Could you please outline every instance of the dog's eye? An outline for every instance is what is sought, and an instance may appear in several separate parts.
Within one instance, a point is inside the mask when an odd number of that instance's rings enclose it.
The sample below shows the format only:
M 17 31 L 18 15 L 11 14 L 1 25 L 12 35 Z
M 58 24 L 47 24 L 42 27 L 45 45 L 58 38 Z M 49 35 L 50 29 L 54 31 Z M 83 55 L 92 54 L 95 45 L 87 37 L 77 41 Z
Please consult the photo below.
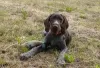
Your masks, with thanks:
M 63 20 L 61 19 L 59 19 L 59 23 L 62 24 L 63 22 Z
M 50 24 L 51 24 L 55 21 L 52 20 L 50 20 Z

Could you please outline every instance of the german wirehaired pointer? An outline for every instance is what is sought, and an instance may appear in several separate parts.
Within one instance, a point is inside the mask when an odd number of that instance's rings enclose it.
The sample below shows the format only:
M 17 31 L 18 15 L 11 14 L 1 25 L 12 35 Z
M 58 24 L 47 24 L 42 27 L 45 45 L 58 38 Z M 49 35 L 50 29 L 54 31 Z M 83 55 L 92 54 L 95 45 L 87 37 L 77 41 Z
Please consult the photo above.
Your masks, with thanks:
M 57 63 L 61 64 L 65 64 L 64 55 L 65 54 L 67 50 L 67 46 L 68 46 L 71 40 L 71 36 L 68 31 L 69 30 L 67 30 L 69 25 L 67 20 L 65 16 L 61 14 L 56 13 L 52 14 L 44 21 L 45 31 L 47 33 L 43 33 L 45 34 L 45 37 L 44 42 L 34 41 L 28 42 L 26 43 L 26 47 L 27 47 L 31 50 L 27 52 L 20 55 L 20 59 L 23 60 L 27 59 L 32 56 L 42 51 L 48 51 L 46 50 L 51 49 L 55 48 L 60 51 L 60 55 L 58 56 Z

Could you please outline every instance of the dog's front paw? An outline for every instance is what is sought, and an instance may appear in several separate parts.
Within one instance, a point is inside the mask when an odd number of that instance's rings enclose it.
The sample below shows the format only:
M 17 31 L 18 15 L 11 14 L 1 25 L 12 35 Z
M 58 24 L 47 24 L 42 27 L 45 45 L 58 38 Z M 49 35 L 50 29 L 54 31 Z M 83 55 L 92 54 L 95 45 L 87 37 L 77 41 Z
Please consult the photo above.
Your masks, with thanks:
M 23 60 L 21 61 L 26 60 L 29 58 L 23 54 L 21 54 L 19 58 L 21 59 L 19 60 Z
M 58 59 L 57 62 L 57 64 L 61 64 L 62 65 L 66 64 L 65 60 L 63 59 Z

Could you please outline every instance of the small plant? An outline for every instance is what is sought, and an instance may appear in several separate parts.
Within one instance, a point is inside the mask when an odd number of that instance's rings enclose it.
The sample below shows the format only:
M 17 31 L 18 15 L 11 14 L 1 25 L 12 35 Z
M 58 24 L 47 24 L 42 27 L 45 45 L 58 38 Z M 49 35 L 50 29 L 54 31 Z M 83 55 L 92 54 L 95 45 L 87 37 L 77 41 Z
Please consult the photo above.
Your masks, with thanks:
M 0 36 L 3 36 L 5 32 L 4 30 L 0 29 Z
M 74 9 L 71 7 L 66 7 L 66 11 L 68 12 L 72 12 Z
M 21 12 L 22 14 L 22 18 L 25 20 L 26 19 L 28 15 L 27 11 L 22 10 Z
M 95 68 L 100 68 L 100 65 L 98 64 L 97 63 Z
M 16 39 L 19 45 L 21 45 L 21 39 L 22 38 L 18 37 Z
M 27 47 L 23 46 L 18 46 L 18 51 L 19 49 L 20 53 L 23 53 L 29 51 L 29 49 Z
M 0 66 L 3 66 L 7 64 L 7 63 L 4 59 L 0 58 Z
M 17 37 L 16 39 L 19 45 L 18 47 L 17 45 L 18 50 L 22 53 L 27 52 L 29 49 L 27 47 L 23 46 L 21 46 L 21 43 L 23 39 L 22 37 Z
M 84 15 L 80 15 L 80 18 L 84 19 L 88 18 Z
M 75 60 L 73 55 L 67 54 L 66 53 L 64 57 L 66 62 L 71 63 L 75 61 L 73 60 Z
M 63 9 L 59 9 L 59 11 L 66 11 Z

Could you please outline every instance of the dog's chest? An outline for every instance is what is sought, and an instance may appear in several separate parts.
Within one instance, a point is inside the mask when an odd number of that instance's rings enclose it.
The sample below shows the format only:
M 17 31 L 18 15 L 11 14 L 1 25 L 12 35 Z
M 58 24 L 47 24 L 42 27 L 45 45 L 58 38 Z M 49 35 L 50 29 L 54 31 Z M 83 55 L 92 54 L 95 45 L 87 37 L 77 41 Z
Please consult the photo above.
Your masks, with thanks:
M 51 44 L 52 46 L 59 45 L 60 42 L 65 40 L 65 36 L 61 36 L 59 37 L 53 37 L 51 41 Z
M 58 38 L 53 38 L 51 41 L 51 45 L 53 45 L 53 46 L 58 44 L 58 43 L 60 39 Z

